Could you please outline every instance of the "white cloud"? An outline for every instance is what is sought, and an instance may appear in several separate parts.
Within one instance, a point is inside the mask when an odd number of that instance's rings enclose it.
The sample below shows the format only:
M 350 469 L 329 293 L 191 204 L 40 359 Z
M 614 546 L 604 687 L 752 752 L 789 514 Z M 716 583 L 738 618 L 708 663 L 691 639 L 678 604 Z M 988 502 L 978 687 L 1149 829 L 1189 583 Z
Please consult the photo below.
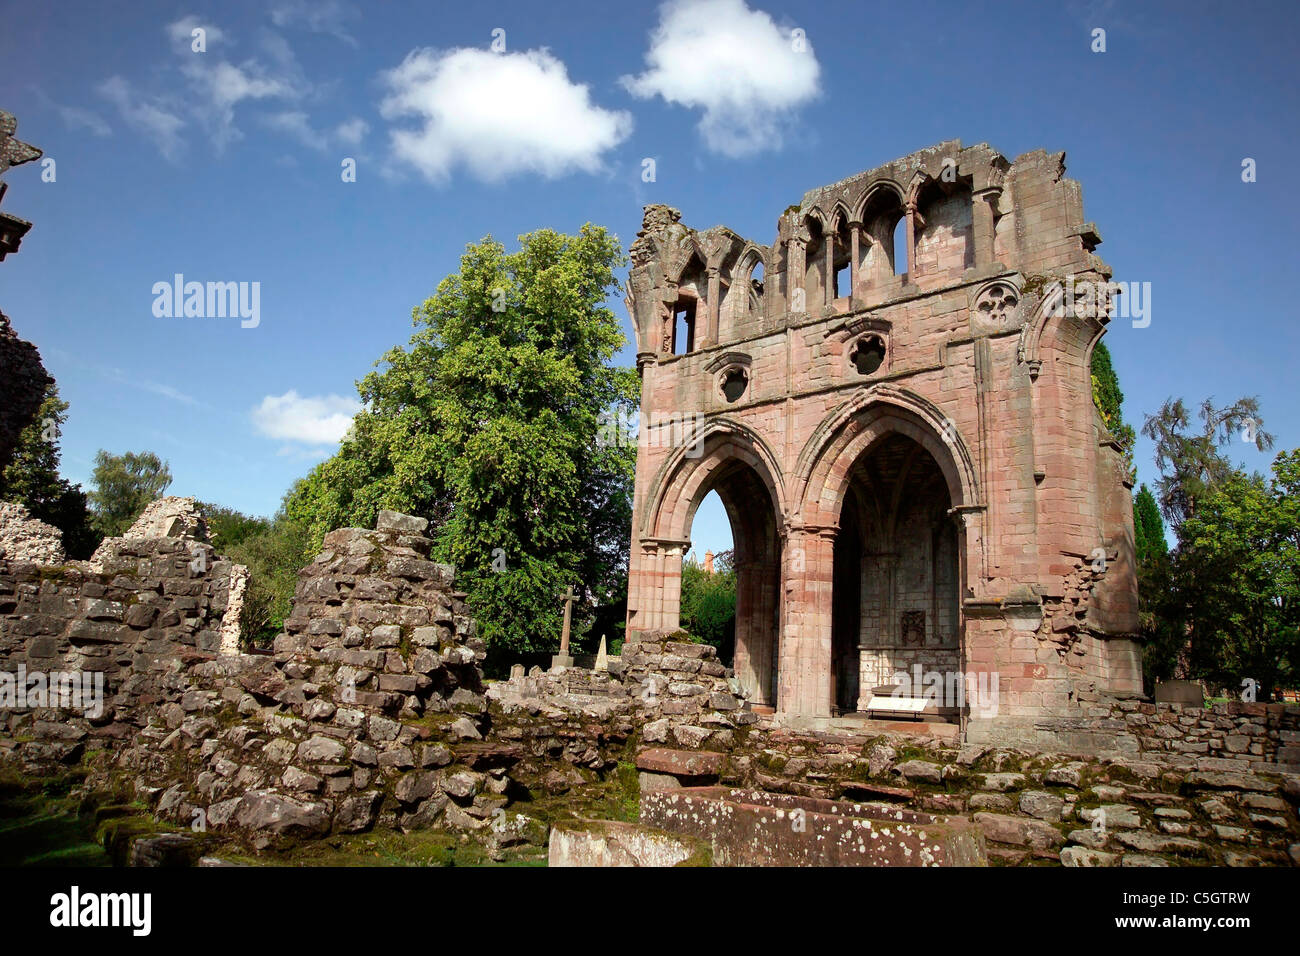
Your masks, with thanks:
M 262 122 L 269 128 L 288 134 L 312 149 L 323 150 L 326 146 L 325 136 L 313 128 L 306 113 L 299 111 L 286 111 L 262 117 Z
M 383 76 L 391 91 L 380 106 L 385 119 L 416 118 L 417 128 L 394 128 L 389 132 L 395 158 L 416 168 L 430 181 L 444 182 L 459 165 L 482 180 L 493 181 L 522 173 L 535 173 L 551 179 L 576 170 L 596 173 L 602 166 L 602 155 L 629 136 L 633 120 L 628 112 L 604 110 L 591 102 L 587 86 L 570 81 L 565 65 L 544 49 L 504 54 L 465 48 L 448 51 L 416 49 L 400 65 Z
M 171 108 L 158 98 L 149 98 L 135 93 L 128 81 L 119 76 L 112 76 L 103 82 L 98 89 L 99 93 L 115 105 L 127 125 L 143 133 L 154 142 L 164 157 L 169 160 L 175 161 L 184 149 L 184 142 L 179 132 L 187 124 Z
M 313 445 L 327 445 L 339 442 L 346 433 L 354 417 L 361 409 L 361 403 L 354 399 L 333 394 L 314 397 L 302 397 L 293 389 L 280 396 L 266 396 L 252 412 L 252 420 L 258 432 L 267 437 Z
M 65 124 L 71 129 L 88 129 L 94 136 L 105 137 L 110 136 L 112 132 L 111 127 L 97 114 L 92 111 L 78 107 L 58 106 L 58 111 Z
M 358 117 L 353 117 L 335 127 L 334 134 L 339 141 L 348 145 L 359 145 L 369 129 L 369 124 Z
M 309 148 L 322 151 L 333 145 L 358 146 L 369 129 L 369 125 L 357 116 L 339 124 L 334 130 L 317 129 L 313 126 L 308 115 L 304 111 L 291 110 L 262 116 L 261 122 L 269 128 L 289 135 Z
M 314 4 L 300 0 L 287 0 L 272 8 L 270 15 L 273 23 L 278 27 L 302 26 L 309 31 L 331 35 L 355 47 L 359 43 L 344 27 L 347 22 L 361 16 L 355 8 L 338 0 L 318 0 Z
M 215 146 L 220 150 L 243 134 L 234 126 L 234 109 L 241 101 L 271 98 L 296 98 L 299 94 L 291 80 L 267 74 L 259 64 L 251 60 L 237 66 L 223 60 L 210 61 L 196 54 L 194 59 L 186 62 L 181 69 L 202 101 L 196 108 L 211 132 Z
M 766 12 L 750 9 L 743 0 L 671 0 L 660 9 L 660 23 L 652 33 L 644 74 L 623 77 L 621 82 L 635 96 L 646 99 L 659 96 L 669 103 L 704 110 L 698 127 L 709 150 L 729 156 L 741 156 L 781 146 L 783 128 L 790 120 L 795 109 L 818 95 L 820 67 L 807 37 L 779 27 Z

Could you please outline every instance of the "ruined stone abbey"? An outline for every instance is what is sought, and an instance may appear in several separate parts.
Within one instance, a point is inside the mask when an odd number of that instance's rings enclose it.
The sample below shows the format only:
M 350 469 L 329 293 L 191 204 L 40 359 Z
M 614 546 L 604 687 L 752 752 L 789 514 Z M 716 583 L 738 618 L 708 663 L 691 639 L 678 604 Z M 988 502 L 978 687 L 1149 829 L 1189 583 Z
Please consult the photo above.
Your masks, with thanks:
M 643 387 L 630 560 L 628 634 L 620 653 L 486 678 L 487 649 L 452 566 L 438 563 L 428 518 L 380 510 L 373 528 L 334 528 L 298 576 L 290 613 L 267 654 L 240 640 L 248 570 L 217 551 L 195 498 L 162 497 L 85 561 L 69 559 L 60 533 L 15 502 L 0 503 L 0 773 L 30 789 L 64 787 L 116 863 L 222 865 L 250 854 L 294 865 L 344 852 L 373 866 L 387 846 L 419 862 L 512 861 L 573 865 L 1127 866 L 1300 864 L 1300 707 L 1281 703 L 1155 703 L 1141 699 L 1128 464 L 1093 405 L 1089 358 L 1110 316 L 1109 269 L 1092 253 L 1099 240 L 1059 154 L 1031 153 L 1010 163 L 987 147 L 946 143 L 809 194 L 782 214 L 770 248 L 721 228 L 691 231 L 668 206 L 647 207 L 628 285 Z M 730 515 L 738 580 L 735 665 L 679 631 L 682 562 L 700 499 L 715 489 Z M 37 352 L 0 316 L 0 467 L 36 414 L 50 381 Z M 876 704 L 901 701 L 896 675 L 913 669 L 992 687 L 992 709 L 946 699 L 907 720 L 876 719 Z M 14 117 L 0 111 L 0 166 L 30 161 L 41 152 L 13 139 Z M 21 831 L 55 816 L 42 811 L 7 820 L 0 851 L 27 853 Z M 0 213 L 0 258 L 16 249 L 31 223 Z
M 632 252 L 627 304 L 636 330 L 644 423 L 681 417 L 700 424 L 684 442 L 641 441 L 638 452 L 630 562 L 628 638 L 678 627 L 682 561 L 696 508 L 715 489 L 731 519 L 738 576 L 735 672 L 750 701 L 792 718 L 814 720 L 857 711 L 901 669 L 998 677 L 997 713 L 955 712 L 967 740 L 1031 738 L 1036 721 L 1082 716 L 1098 696 L 1142 693 L 1129 474 L 1122 455 L 1093 404 L 1089 358 L 1110 317 L 1110 268 L 1095 255 L 1100 233 L 1084 219 L 1080 186 L 1064 176 L 1064 154 L 1028 153 L 1011 162 L 989 147 L 949 141 L 811 192 L 781 214 L 770 246 L 717 226 L 697 232 L 669 206 L 650 205 Z

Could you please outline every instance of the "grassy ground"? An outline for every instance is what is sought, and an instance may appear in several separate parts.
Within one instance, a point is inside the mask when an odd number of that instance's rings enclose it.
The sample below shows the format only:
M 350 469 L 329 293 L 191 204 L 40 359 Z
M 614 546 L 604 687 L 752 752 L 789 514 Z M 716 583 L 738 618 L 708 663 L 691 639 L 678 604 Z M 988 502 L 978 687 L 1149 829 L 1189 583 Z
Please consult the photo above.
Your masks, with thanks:
M 105 847 L 96 841 L 97 824 L 94 816 L 82 813 L 80 806 L 57 787 L 37 787 L 0 780 L 0 866 L 110 866 L 113 860 Z

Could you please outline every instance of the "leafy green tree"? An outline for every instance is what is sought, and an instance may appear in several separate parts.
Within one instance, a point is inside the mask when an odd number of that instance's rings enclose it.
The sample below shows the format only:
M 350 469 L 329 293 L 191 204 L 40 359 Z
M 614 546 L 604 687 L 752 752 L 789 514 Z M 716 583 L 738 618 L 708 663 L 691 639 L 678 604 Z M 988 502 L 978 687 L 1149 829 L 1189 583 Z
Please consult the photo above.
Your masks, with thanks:
M 35 420 L 26 427 L 20 435 L 13 459 L 0 473 L 0 499 L 23 504 L 34 517 L 61 529 L 66 554 L 75 559 L 89 559 L 101 537 L 92 526 L 85 492 L 59 475 L 61 452 L 59 444 L 69 405 L 60 398 L 56 383 L 51 383 Z
M 267 532 L 273 525 L 273 521 L 264 517 L 250 516 L 231 508 L 210 503 L 198 503 L 198 507 L 205 517 L 209 539 L 219 553 L 226 554 L 228 549 L 241 543 L 250 538 Z
M 1300 663 L 1300 449 L 1276 456 L 1270 481 L 1259 475 L 1231 474 L 1198 499 L 1195 511 L 1185 520 L 1179 558 L 1180 588 L 1194 597 L 1195 612 L 1190 619 L 1193 666 L 1203 675 L 1229 688 L 1238 686 L 1243 677 L 1258 681 L 1260 699 L 1268 699 L 1274 687 L 1295 681 Z
M 238 529 L 248 530 L 258 523 L 260 528 L 224 545 L 219 544 L 220 532 L 214 539 L 214 544 L 222 554 L 236 563 L 248 567 L 250 574 L 241 617 L 241 630 L 245 643 L 268 647 L 274 637 L 282 631 L 285 618 L 289 615 L 299 570 L 311 560 L 311 537 L 305 523 L 288 518 L 282 511 L 273 520 L 255 519 L 234 525 Z
M 117 536 L 122 534 L 143 511 L 148 504 L 162 495 L 172 480 L 168 464 L 150 451 L 137 453 L 127 452 L 119 456 L 100 449 L 96 456 L 92 480 L 94 488 L 89 495 L 95 528 L 105 536 Z
M 1163 521 L 1155 497 L 1144 483 L 1134 497 L 1135 554 L 1138 583 L 1140 627 L 1145 639 L 1143 649 L 1144 671 L 1150 680 L 1166 680 L 1186 675 L 1188 664 L 1184 653 L 1187 647 L 1186 608 L 1180 605 L 1178 593 L 1172 578 L 1173 569 Z
M 1149 678 L 1207 679 L 1224 671 L 1205 635 L 1221 625 L 1225 598 L 1204 563 L 1205 547 L 1193 551 L 1185 546 L 1184 523 L 1193 517 L 1204 500 L 1230 480 L 1245 478 L 1226 453 L 1237 439 L 1264 451 L 1273 446 L 1273 436 L 1264 430 L 1257 399 L 1248 397 L 1221 408 L 1208 399 L 1198 408 L 1199 426 L 1193 426 L 1192 417 L 1182 400 L 1168 399 L 1157 413 L 1146 417 L 1142 432 L 1155 443 L 1155 460 L 1160 472 L 1156 485 L 1160 513 L 1170 521 L 1179 543 L 1171 554 L 1158 552 L 1164 534 L 1154 535 L 1149 514 L 1144 518 L 1142 502 L 1135 502 L 1135 537 L 1140 536 L 1147 557 L 1138 564 L 1141 621 L 1145 639 L 1144 666 Z M 1224 566 L 1223 575 L 1230 577 L 1234 569 Z M 1144 523 L 1146 530 L 1138 532 L 1137 523 Z
M 1134 497 L 1133 511 L 1134 519 L 1136 561 L 1139 568 L 1154 557 L 1168 555 L 1168 543 L 1165 536 L 1165 527 L 1155 497 L 1144 482 Z
M 1181 399 L 1167 399 L 1157 414 L 1147 416 L 1141 432 L 1155 443 L 1155 460 L 1161 474 L 1156 483 L 1157 493 L 1162 512 L 1180 538 L 1182 523 L 1194 514 L 1198 501 L 1213 487 L 1235 473 L 1237 469 L 1224 452 L 1238 439 L 1263 451 L 1273 448 L 1274 436 L 1264 430 L 1257 397 L 1240 398 L 1232 406 L 1216 407 L 1209 398 L 1199 408 L 1200 430 L 1193 429 L 1189 412 Z
M 413 314 L 416 330 L 407 348 L 393 348 L 358 386 L 364 406 L 339 450 L 292 489 L 286 501 L 286 515 L 305 524 L 314 542 L 335 526 L 371 526 L 382 507 L 429 517 L 439 559 L 454 563 L 483 635 L 493 649 L 542 650 L 557 647 L 564 588 L 571 585 L 586 591 L 575 612 L 618 593 L 625 583 L 635 448 L 597 442 L 601 415 L 635 407 L 640 389 L 636 371 L 610 364 L 625 342 L 618 320 L 604 300 L 617 286 L 614 270 L 624 262 L 616 238 L 590 223 L 574 236 L 543 229 L 520 237 L 520 249 L 512 253 L 490 237 L 468 247 L 459 266 Z M 591 617 L 576 615 L 574 639 L 580 641 Z
M 1091 377 L 1094 403 L 1111 433 L 1120 444 L 1130 473 L 1134 472 L 1133 450 L 1136 439 L 1134 429 L 1124 421 L 1122 411 L 1124 397 L 1120 387 L 1117 375 L 1114 371 L 1110 352 L 1104 342 L 1098 341 L 1094 348 L 1091 360 Z
M 681 611 L 680 620 L 682 628 L 698 640 L 716 647 L 724 660 L 730 660 L 734 650 L 737 574 L 728 568 L 709 573 L 693 561 L 683 563 L 681 590 Z

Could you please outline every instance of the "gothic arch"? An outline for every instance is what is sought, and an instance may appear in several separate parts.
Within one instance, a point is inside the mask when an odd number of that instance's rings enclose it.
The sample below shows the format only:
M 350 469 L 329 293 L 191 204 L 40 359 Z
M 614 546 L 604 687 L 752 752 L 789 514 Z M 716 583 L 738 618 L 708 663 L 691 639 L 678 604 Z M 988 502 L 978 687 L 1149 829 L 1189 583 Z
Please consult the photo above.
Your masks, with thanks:
M 693 520 L 695 510 L 721 471 L 738 460 L 753 469 L 770 496 L 776 522 L 779 526 L 786 511 L 785 494 L 778 460 L 766 442 L 752 429 L 726 418 L 717 418 L 705 427 L 699 441 L 700 454 L 691 458 L 692 446 L 677 447 L 659 470 L 649 487 L 641 531 L 641 537 L 671 540 L 684 540 Z
M 978 504 L 980 496 L 974 460 L 956 425 L 929 401 L 907 390 L 887 385 L 874 385 L 861 392 L 827 416 L 810 437 L 799 457 L 789 497 L 795 508 L 793 519 L 811 527 L 838 527 L 840 506 L 849 486 L 849 470 L 863 452 L 890 433 L 899 433 L 911 438 L 928 451 L 941 469 L 954 507 Z
M 833 233 L 839 229 L 841 225 L 848 222 L 853 218 L 850 213 L 848 208 L 844 201 L 840 199 L 833 204 L 829 217 L 827 217 L 828 226 L 829 230 Z
M 1073 308 L 1066 301 L 1066 281 L 1056 280 L 1045 288 L 1026 319 L 1018 344 L 1018 357 L 1021 362 L 1028 363 L 1035 374 L 1042 363 L 1042 354 L 1045 342 L 1049 349 L 1074 346 L 1082 349 L 1085 359 L 1090 360 L 1093 348 L 1104 332 L 1109 319 L 1109 302 L 1104 308 L 1094 302 L 1090 308 Z M 1086 275 L 1076 280 L 1080 285 L 1084 282 L 1109 283 L 1109 279 L 1102 277 L 1094 279 Z
M 866 209 L 869 203 L 881 192 L 891 192 L 897 200 L 899 205 L 904 205 L 906 197 L 902 188 L 892 179 L 885 177 L 878 177 L 867 184 L 861 195 L 853 207 L 852 218 L 862 221 Z

